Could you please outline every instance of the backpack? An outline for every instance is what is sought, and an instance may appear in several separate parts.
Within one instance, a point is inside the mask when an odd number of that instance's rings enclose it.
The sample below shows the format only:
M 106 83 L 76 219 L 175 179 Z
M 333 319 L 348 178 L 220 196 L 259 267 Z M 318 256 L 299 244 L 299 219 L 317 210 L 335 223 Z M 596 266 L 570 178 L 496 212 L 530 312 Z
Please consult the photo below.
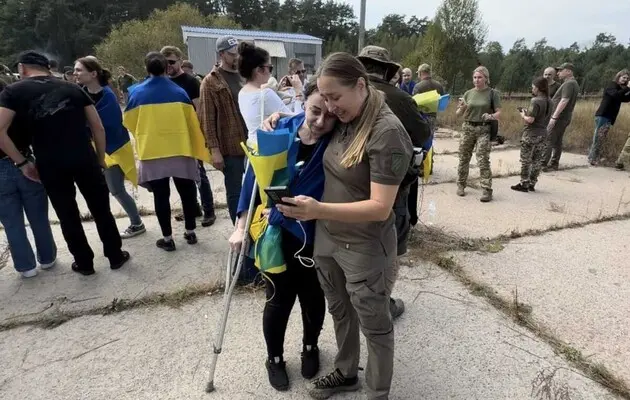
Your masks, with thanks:
M 499 134 L 498 136 L 499 126 L 499 121 L 494 119 L 490 121 L 490 140 L 493 141 L 497 141 Z M 490 89 L 490 104 L 492 112 L 493 115 L 496 111 L 494 104 L 494 93 L 495 93 L 494 89 Z

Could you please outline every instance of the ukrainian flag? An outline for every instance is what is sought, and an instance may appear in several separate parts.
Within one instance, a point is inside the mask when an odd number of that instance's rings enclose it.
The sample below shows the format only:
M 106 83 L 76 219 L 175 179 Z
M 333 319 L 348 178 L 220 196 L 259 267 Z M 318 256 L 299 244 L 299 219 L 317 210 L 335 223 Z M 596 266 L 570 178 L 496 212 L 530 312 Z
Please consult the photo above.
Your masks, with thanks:
M 115 94 L 109 86 L 103 87 L 103 96 L 96 105 L 96 108 L 105 130 L 106 138 L 106 151 L 105 160 L 107 167 L 118 165 L 124 173 L 126 179 L 137 185 L 137 173 L 134 154 L 130 139 L 129 133 L 123 125 L 122 117 L 122 113 Z
M 193 104 L 184 90 L 174 83 L 168 77 L 152 77 L 141 83 L 134 86 L 130 92 L 129 99 L 123 118 L 124 125 L 134 136 L 138 158 L 140 161 L 180 156 L 188 157 L 210 163 L 210 154 L 205 144 L 205 139 Z
M 286 266 L 282 251 L 281 240 L 281 227 L 277 225 L 269 225 L 267 217 L 263 216 L 263 210 L 274 206 L 270 201 L 264 189 L 270 186 L 287 186 L 295 172 L 298 146 L 291 146 L 296 139 L 297 130 L 282 129 L 269 133 L 261 131 L 257 131 L 257 148 L 253 149 L 241 144 L 249 160 L 250 166 L 254 173 L 258 184 L 261 203 L 255 210 L 249 232 L 254 242 L 254 254 L 255 264 L 263 273 L 280 273 L 286 271 Z

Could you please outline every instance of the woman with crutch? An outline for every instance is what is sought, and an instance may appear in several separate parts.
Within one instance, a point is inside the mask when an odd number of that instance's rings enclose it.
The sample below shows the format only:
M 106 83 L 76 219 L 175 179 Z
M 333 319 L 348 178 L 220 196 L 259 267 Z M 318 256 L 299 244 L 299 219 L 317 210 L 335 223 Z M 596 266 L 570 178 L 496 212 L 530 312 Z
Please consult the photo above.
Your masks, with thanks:
M 281 226 L 281 244 L 286 270 L 278 273 L 264 272 L 266 287 L 266 301 L 263 316 L 263 331 L 267 347 L 268 356 L 265 363 L 271 386 L 280 391 L 288 390 L 289 382 L 284 359 L 284 338 L 290 314 L 297 296 L 302 310 L 303 332 L 303 344 L 301 356 L 301 371 L 303 378 L 312 379 L 319 370 L 319 357 L 318 340 L 325 316 L 325 301 L 313 264 L 314 223 L 298 221 L 286 218 L 276 209 L 272 208 L 267 212 L 268 224 Z M 308 195 L 320 199 L 325 185 L 322 161 L 329 139 L 326 135 L 334 128 L 337 119 L 327 111 L 324 102 L 315 85 L 311 85 L 306 92 L 305 112 L 295 116 L 278 120 L 279 114 L 272 115 L 266 123 L 267 127 L 275 126 L 275 129 L 287 129 L 297 132 L 298 141 L 294 141 L 292 151 L 297 151 L 297 162 L 303 165 L 290 182 L 288 186 L 291 193 Z M 241 193 L 236 228 L 229 241 L 235 255 L 239 252 L 247 230 L 246 219 L 251 197 L 256 195 L 252 190 L 256 178 L 251 167 L 247 171 Z
M 313 381 L 309 390 L 311 397 L 325 399 L 336 393 L 359 390 L 358 371 L 360 352 L 359 327 L 367 339 L 368 357 L 365 373 L 368 399 L 388 399 L 393 371 L 394 345 L 394 333 L 389 304 L 389 298 L 394 278 L 394 265 L 396 258 L 396 242 L 395 219 L 392 209 L 399 187 L 411 163 L 413 150 L 411 141 L 402 124 L 385 103 L 382 94 L 371 85 L 365 68 L 359 60 L 347 53 L 333 53 L 324 60 L 318 73 L 317 86 L 329 112 L 335 114 L 341 122 L 333 133 L 323 158 L 325 179 L 322 201 L 302 195 L 281 200 L 292 205 L 276 205 L 284 216 L 301 221 L 317 220 L 314 253 L 317 272 L 333 318 L 338 350 L 335 360 L 334 371 Z

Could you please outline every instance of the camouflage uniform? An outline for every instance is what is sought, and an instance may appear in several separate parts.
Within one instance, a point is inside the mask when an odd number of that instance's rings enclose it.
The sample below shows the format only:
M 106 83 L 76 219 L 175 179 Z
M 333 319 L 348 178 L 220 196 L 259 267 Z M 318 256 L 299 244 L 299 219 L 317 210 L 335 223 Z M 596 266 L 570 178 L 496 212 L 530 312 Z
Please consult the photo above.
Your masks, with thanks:
M 491 144 L 490 137 L 490 125 L 474 125 L 464 121 L 462 128 L 462 134 L 460 139 L 459 152 L 458 176 L 457 183 L 459 187 L 465 188 L 469 172 L 470 161 L 476 144 L 477 145 L 476 156 L 480 172 L 480 183 L 482 188 L 492 190 L 492 175 L 490 161 Z
M 529 186 L 535 186 L 539 175 L 542 169 L 546 146 L 546 136 L 532 135 L 525 133 L 521 140 L 521 144 L 520 161 L 522 165 L 521 172 L 521 184 Z
M 630 162 L 630 134 L 629 134 L 628 138 L 618 158 L 617 163 L 617 164 L 626 165 Z

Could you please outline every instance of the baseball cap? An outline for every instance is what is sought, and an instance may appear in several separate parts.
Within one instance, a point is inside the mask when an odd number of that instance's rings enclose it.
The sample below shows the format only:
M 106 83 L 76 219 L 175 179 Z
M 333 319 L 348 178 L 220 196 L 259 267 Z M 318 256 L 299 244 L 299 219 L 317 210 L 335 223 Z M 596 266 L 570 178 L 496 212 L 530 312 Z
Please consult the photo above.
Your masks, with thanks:
M 216 48 L 217 52 L 219 52 L 229 50 L 237 46 L 238 44 L 238 40 L 232 36 L 223 36 L 218 39 L 216 43 Z
M 48 58 L 44 55 L 40 53 L 35 51 L 29 50 L 30 51 L 25 51 L 19 54 L 17 58 L 17 64 L 34 65 L 40 66 L 46 68 L 50 68 L 50 62 Z
M 572 70 L 570 71 L 575 71 L 575 68 L 573 64 L 569 62 L 566 62 L 557 67 L 554 68 L 558 71 L 565 69 Z

